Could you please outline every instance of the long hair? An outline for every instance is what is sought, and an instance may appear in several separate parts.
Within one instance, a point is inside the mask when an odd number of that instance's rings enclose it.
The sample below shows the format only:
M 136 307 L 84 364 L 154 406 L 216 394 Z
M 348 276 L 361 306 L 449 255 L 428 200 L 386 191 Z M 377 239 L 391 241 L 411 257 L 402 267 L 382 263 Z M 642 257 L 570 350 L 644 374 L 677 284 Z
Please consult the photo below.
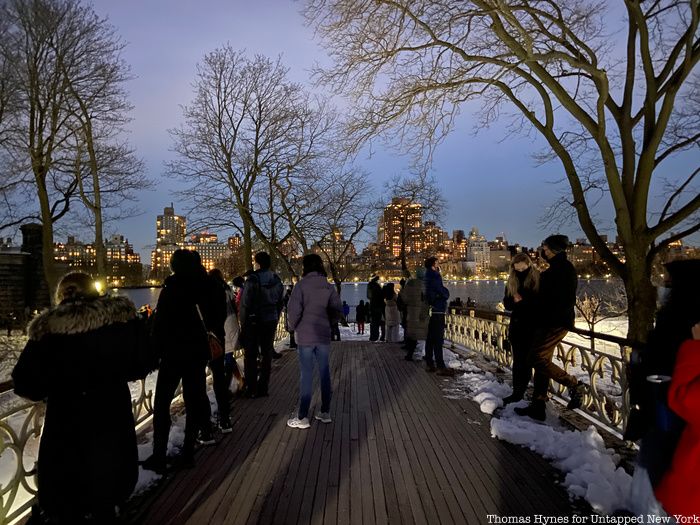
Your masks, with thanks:
M 539 289 L 539 271 L 537 270 L 528 254 L 524 253 L 518 253 L 511 259 L 509 275 L 508 278 L 506 288 L 508 295 L 515 296 L 518 291 L 520 284 L 517 274 L 514 268 L 515 264 L 522 262 L 527 263 L 529 271 L 523 283 L 524 288 L 536 291 Z

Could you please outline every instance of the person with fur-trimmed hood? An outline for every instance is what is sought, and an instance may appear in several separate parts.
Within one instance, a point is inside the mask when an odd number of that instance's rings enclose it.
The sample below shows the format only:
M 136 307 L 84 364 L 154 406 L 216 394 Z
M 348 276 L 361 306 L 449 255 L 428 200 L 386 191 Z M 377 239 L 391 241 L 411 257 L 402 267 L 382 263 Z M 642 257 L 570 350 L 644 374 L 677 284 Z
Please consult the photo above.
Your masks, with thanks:
M 46 521 L 59 524 L 110 523 L 115 520 L 115 505 L 120 505 L 130 496 L 138 477 L 138 454 L 128 381 L 145 377 L 150 360 L 142 323 L 132 302 L 126 297 L 100 297 L 89 274 L 71 273 L 62 278 L 57 290 L 58 305 L 40 314 L 28 326 L 29 339 L 12 373 L 15 393 L 22 397 L 47 403 L 38 459 L 38 502 L 30 523 Z

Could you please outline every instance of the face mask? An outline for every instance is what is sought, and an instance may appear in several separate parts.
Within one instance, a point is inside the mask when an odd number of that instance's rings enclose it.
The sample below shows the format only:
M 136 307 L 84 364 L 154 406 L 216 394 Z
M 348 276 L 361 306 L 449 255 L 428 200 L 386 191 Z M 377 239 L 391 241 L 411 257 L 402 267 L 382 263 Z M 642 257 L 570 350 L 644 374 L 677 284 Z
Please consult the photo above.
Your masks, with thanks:
M 515 274 L 518 276 L 523 277 L 527 275 L 529 273 L 530 269 L 531 268 L 527 268 L 527 269 L 521 271 L 517 270 L 515 270 Z
M 671 290 L 671 288 L 667 287 L 662 287 L 658 289 L 658 303 L 663 304 L 667 302 L 670 296 Z

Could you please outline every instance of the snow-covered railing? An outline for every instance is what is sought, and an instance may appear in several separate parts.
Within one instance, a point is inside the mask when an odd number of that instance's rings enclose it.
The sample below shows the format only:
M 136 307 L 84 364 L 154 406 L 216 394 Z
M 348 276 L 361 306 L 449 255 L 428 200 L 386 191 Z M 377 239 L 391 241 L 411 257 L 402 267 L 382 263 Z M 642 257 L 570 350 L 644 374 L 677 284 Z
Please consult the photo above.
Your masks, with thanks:
M 12 382 L 0 383 L 0 525 L 12 523 L 24 516 L 34 503 L 37 491 L 36 476 L 36 462 L 38 458 L 39 439 L 43 423 L 45 407 L 44 403 L 32 403 L 14 395 Z M 134 420 L 137 428 L 145 426 L 153 412 L 154 389 L 156 383 L 157 371 L 142 380 L 130 383 Z M 284 313 L 276 330 L 275 342 L 279 342 L 288 335 L 285 329 Z M 241 349 L 235 357 L 243 355 Z M 177 388 L 176 399 L 180 392 L 180 387 Z
M 569 373 L 574 375 L 591 386 L 589 393 L 585 396 L 582 410 L 595 420 L 620 432 L 625 426 L 629 411 L 629 403 L 627 374 L 629 359 L 633 346 L 631 342 L 622 338 L 579 329 L 572 329 L 567 336 L 558 346 L 553 359 Z M 505 312 L 483 311 L 471 309 L 467 312 L 453 312 L 446 316 L 446 328 L 445 339 L 478 352 L 503 367 L 511 368 L 512 360 L 508 338 L 509 317 Z M 557 395 L 566 399 L 566 388 L 551 381 L 550 390 Z

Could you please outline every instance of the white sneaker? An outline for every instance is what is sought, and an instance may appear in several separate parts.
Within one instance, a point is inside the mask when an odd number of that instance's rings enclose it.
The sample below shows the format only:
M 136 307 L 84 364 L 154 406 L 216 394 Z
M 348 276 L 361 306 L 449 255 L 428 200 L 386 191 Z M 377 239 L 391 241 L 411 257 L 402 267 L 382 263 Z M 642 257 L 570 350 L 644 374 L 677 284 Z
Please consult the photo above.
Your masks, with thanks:
M 299 419 L 298 417 L 292 417 L 287 422 L 287 426 L 292 428 L 307 429 L 311 426 L 308 418 Z
M 331 423 L 332 421 L 331 417 L 329 412 L 320 412 L 315 415 L 315 419 L 320 421 L 324 423 Z

